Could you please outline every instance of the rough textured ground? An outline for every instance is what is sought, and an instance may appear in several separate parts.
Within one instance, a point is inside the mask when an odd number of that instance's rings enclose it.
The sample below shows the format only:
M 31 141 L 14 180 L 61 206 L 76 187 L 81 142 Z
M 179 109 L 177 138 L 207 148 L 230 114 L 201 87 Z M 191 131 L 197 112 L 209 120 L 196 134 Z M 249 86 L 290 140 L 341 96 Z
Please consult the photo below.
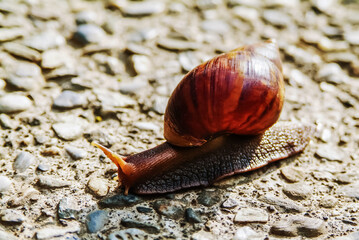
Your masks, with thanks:
M 112 0 L 108 1 L 2 0 L 0 6 L 0 157 L 0 239 L 242 239 L 304 239 L 308 238 L 329 239 L 359 239 L 359 150 L 359 115 L 358 111 L 359 91 L 359 5 L 356 0 L 332 1 L 244 1 L 238 0 L 130 1 Z M 281 120 L 292 120 L 316 124 L 318 132 L 304 153 L 250 173 L 234 176 L 208 188 L 199 188 L 161 196 L 145 197 L 130 195 L 126 197 L 116 189 L 116 167 L 89 143 L 95 140 L 126 156 L 153 147 L 162 142 L 163 114 L 170 93 L 184 74 L 199 63 L 215 55 L 248 43 L 260 42 L 268 38 L 277 39 L 282 55 L 286 85 L 286 98 Z

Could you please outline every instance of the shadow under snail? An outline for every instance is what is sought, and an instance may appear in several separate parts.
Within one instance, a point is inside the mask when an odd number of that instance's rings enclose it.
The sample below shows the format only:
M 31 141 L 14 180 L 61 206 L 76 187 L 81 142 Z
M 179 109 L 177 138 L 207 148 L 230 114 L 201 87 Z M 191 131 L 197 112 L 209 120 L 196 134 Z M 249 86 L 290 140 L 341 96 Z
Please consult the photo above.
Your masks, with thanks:
M 220 55 L 198 66 L 188 73 L 177 86 L 169 99 L 164 118 L 164 136 L 167 141 L 151 149 L 123 158 L 97 143 L 91 143 L 98 147 L 117 165 L 120 184 L 124 185 L 126 195 L 129 190 L 139 194 L 165 193 L 197 186 L 206 186 L 227 176 L 256 169 L 276 160 L 283 159 L 303 151 L 308 143 L 314 130 L 312 126 L 299 123 L 283 122 L 277 122 L 282 108 L 284 95 L 284 85 L 282 73 L 282 66 L 278 48 L 274 40 L 269 40 L 263 43 L 241 47 Z

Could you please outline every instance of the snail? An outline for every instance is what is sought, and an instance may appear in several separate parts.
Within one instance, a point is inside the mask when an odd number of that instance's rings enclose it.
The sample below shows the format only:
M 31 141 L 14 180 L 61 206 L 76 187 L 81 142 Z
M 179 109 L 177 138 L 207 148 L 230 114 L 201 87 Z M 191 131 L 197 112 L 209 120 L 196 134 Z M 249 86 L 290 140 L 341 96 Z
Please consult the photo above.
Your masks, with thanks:
M 285 122 L 277 122 L 283 105 L 284 93 L 284 83 L 282 73 L 282 65 L 277 45 L 274 39 L 262 43 L 245 46 L 220 55 L 198 66 L 188 73 L 184 77 L 175 89 L 169 99 L 164 118 L 164 136 L 167 141 L 151 149 L 126 157 L 122 157 L 101 145 L 95 142 L 91 143 L 102 150 L 118 167 L 119 184 L 124 185 L 126 196 L 129 190 L 139 194 L 165 193 L 187 188 L 199 186 L 206 186 L 227 176 L 256 169 L 276 160 L 283 159 L 303 151 L 310 140 L 313 130 L 312 126 L 299 123 Z

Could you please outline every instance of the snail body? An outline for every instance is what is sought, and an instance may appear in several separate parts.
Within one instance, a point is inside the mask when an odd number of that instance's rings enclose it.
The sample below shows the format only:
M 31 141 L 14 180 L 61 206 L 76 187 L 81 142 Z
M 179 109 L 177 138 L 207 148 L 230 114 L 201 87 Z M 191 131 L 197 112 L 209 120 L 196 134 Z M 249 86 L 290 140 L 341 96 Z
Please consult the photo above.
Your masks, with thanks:
M 221 178 L 241 172 L 251 171 L 274 161 L 289 157 L 302 151 L 309 142 L 313 127 L 297 123 L 286 123 L 280 122 L 271 127 L 278 119 L 282 108 L 284 95 L 284 86 L 282 74 L 282 67 L 277 46 L 273 39 L 264 43 L 255 45 L 249 45 L 218 56 L 200 65 L 191 71 L 183 78 L 170 97 L 164 119 L 164 135 L 167 141 L 156 147 L 128 157 L 121 157 L 108 149 L 96 143 L 92 143 L 101 149 L 118 167 L 119 182 L 125 186 L 125 195 L 129 189 L 140 194 L 164 193 L 197 186 L 206 186 Z

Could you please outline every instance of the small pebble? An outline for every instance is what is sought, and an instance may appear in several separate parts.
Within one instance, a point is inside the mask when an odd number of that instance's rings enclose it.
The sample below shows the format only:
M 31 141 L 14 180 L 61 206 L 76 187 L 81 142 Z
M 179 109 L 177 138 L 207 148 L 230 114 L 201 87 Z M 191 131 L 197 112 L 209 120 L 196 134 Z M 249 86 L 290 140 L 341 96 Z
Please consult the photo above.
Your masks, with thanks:
M 191 208 L 187 208 L 185 211 L 185 217 L 187 222 L 192 223 L 201 223 L 202 221 L 202 220 L 199 214 L 196 212 Z
M 339 200 L 335 197 L 331 196 L 323 196 L 323 197 L 320 202 L 320 206 L 326 208 L 331 208 L 335 207 L 338 201 Z
M 87 151 L 84 150 L 76 147 L 70 146 L 66 146 L 65 149 L 66 151 L 73 160 L 77 160 L 85 158 L 87 155 Z
M 346 42 L 347 40 L 350 44 L 355 45 L 359 45 L 359 31 L 349 31 L 344 35 Z
M 154 202 L 153 207 L 159 214 L 173 219 L 178 219 L 184 216 L 184 204 L 178 201 L 166 200 L 158 200 Z
M 129 207 L 142 202 L 143 200 L 143 199 L 135 195 L 129 194 L 127 196 L 122 194 L 118 194 L 120 195 L 117 195 L 103 199 L 99 202 L 99 205 L 102 207 L 106 207 L 110 208 L 117 207 Z
M 42 54 L 42 60 L 41 64 L 42 68 L 48 69 L 52 69 L 60 67 L 64 65 L 70 61 L 69 59 L 70 59 L 68 55 L 64 51 L 55 49 L 51 49 L 46 51 Z
M 260 198 L 260 200 L 268 204 L 273 205 L 279 210 L 285 212 L 297 212 L 299 213 L 305 211 L 305 208 L 291 200 L 274 196 L 275 195 L 268 194 Z
M 121 8 L 122 13 L 127 16 L 139 17 L 146 16 L 163 12 L 165 10 L 165 6 L 163 2 L 153 1 L 145 1 L 141 2 L 129 3 L 122 7 Z
M 160 127 L 157 125 L 151 122 L 136 122 L 132 125 L 137 128 L 141 130 L 153 131 L 155 132 L 160 130 Z
M 37 33 L 30 37 L 24 40 L 25 45 L 26 45 L 30 47 L 39 51 L 43 51 L 61 46 L 65 44 L 66 42 L 65 38 L 60 34 L 57 32 L 53 30 L 48 30 Z
M 152 234 L 156 234 L 160 233 L 160 228 L 157 226 L 150 224 L 142 222 L 135 220 L 125 218 L 121 220 L 121 225 L 122 225 L 128 228 L 136 228 L 141 229 L 147 232 L 148 233 Z
M 296 183 L 292 184 L 288 184 L 283 188 L 283 192 L 289 197 L 296 200 L 305 199 L 310 197 L 312 192 L 312 188 L 307 185 L 303 183 Z
M 153 69 L 151 60 L 147 56 L 141 55 L 133 55 L 132 57 L 131 55 L 131 60 L 133 67 L 133 68 L 137 74 L 145 74 L 151 72 Z
M 353 176 L 349 174 L 340 174 L 336 176 L 335 181 L 340 184 L 348 184 L 353 182 L 354 176 Z
M 76 20 L 75 20 L 77 25 L 92 23 L 95 23 L 98 17 L 95 11 L 85 10 L 76 14 Z
M 222 35 L 226 34 L 230 31 L 230 27 L 226 21 L 214 19 L 215 20 L 210 19 L 212 20 L 206 20 L 201 23 L 201 27 L 204 31 L 208 32 Z
M 268 214 L 265 210 L 257 208 L 241 208 L 236 214 L 234 220 L 234 222 L 239 223 L 251 223 L 255 222 L 260 223 L 264 223 L 268 222 L 269 218 Z
M 80 224 L 76 222 L 72 222 L 70 225 L 69 223 L 67 227 L 49 226 L 47 226 L 36 231 L 36 237 L 38 240 L 49 239 L 54 239 L 55 237 L 59 237 L 63 236 L 68 233 L 76 233 L 80 232 L 81 228 L 80 229 Z
M 201 230 L 197 232 L 192 235 L 191 238 L 193 240 L 214 240 L 219 239 L 211 233 L 204 230 Z
M 104 210 L 97 210 L 95 211 L 90 213 L 87 217 L 87 223 L 86 223 L 88 231 L 91 233 L 95 233 L 101 230 L 109 220 L 108 212 Z
M 199 48 L 199 44 L 195 42 L 192 42 L 174 39 L 167 38 L 163 38 L 159 40 L 158 40 L 157 44 L 161 47 L 168 50 L 178 51 L 191 50 L 195 50 Z
M 0 28 L 0 42 L 10 41 L 23 36 L 24 32 L 24 30 L 19 28 Z
M 320 145 L 316 152 L 315 153 L 316 156 L 320 158 L 326 159 L 330 161 L 335 161 L 342 162 L 345 160 L 346 156 L 344 152 L 342 150 L 335 146 L 325 145 Z
M 71 199 L 67 197 L 60 199 L 58 206 L 58 217 L 61 219 L 76 219 L 76 215 L 78 211 L 75 209 L 77 206 L 75 202 Z
M 74 39 L 83 44 L 96 43 L 100 43 L 106 36 L 106 34 L 104 30 L 100 27 L 96 25 L 92 24 L 83 24 L 85 25 L 80 25 L 78 26 L 76 31 L 74 34 Z
M 264 20 L 275 26 L 280 27 L 285 27 L 291 23 L 291 19 L 284 11 L 274 10 L 266 10 L 263 12 L 263 16 Z
M 2 193 L 8 191 L 10 189 L 12 182 L 8 177 L 4 176 L 0 176 L 0 193 Z
M 15 128 L 15 124 L 10 117 L 6 114 L 0 114 L 0 122 L 1 126 L 5 129 L 13 129 Z
M 285 179 L 289 182 L 298 182 L 304 179 L 305 175 L 305 173 L 301 170 L 303 169 L 287 166 L 283 168 L 281 168 L 281 173 Z
M 13 55 L 26 59 L 33 62 L 37 62 L 41 60 L 41 54 L 35 50 L 32 49 L 25 46 L 24 45 L 12 42 L 8 42 L 8 43 L 3 44 L 3 46 L 5 50 Z
M 338 64 L 334 63 L 330 63 L 322 66 L 317 73 L 315 77 L 316 80 L 319 81 L 323 81 L 334 84 L 340 84 L 344 83 L 345 77 L 346 76 L 344 72 L 340 66 Z
M 17 210 L 12 209 L 8 209 L 0 211 L 1 221 L 12 224 L 20 224 L 26 220 L 26 218 L 22 212 Z
M 235 207 L 238 206 L 238 202 L 234 199 L 233 198 L 229 198 L 227 199 L 223 202 L 221 206 L 224 208 L 228 208 L 230 209 Z
M 22 152 L 18 154 L 14 162 L 13 167 L 16 172 L 21 173 L 25 171 L 31 166 L 34 161 L 34 157 L 31 153 L 27 152 Z
M 199 195 L 197 199 L 198 203 L 208 207 L 212 206 L 220 201 L 221 199 L 220 195 L 222 195 L 217 191 L 202 191 Z
M 55 123 L 57 124 L 53 124 L 52 127 L 58 137 L 64 140 L 68 140 L 69 141 L 77 139 L 82 136 L 83 130 L 83 129 L 81 125 L 73 123 Z
M 163 97 L 159 96 L 155 98 L 152 109 L 159 114 L 164 114 L 167 106 L 168 101 L 168 97 Z
M 44 79 L 41 73 L 41 71 L 40 67 L 35 64 L 31 63 L 23 62 L 19 62 L 13 72 L 12 71 L 7 79 L 7 83 L 12 86 L 20 90 L 27 90 L 27 91 L 39 88 L 40 87 L 44 84 Z
M 348 197 L 355 198 L 359 200 L 359 184 L 352 184 L 354 185 L 349 185 L 338 188 L 337 193 L 339 193 L 341 195 Z
M 51 188 L 59 188 L 66 187 L 71 185 L 71 182 L 64 180 L 51 176 L 40 176 L 39 178 L 39 182 L 40 186 Z
M 32 106 L 32 103 L 30 99 L 25 96 L 20 95 L 12 93 L 8 93 L 10 94 L 6 94 L 0 97 L 0 113 L 11 113 L 24 111 L 28 109 Z
M 151 208 L 141 206 L 137 206 L 136 208 L 139 213 L 150 213 L 154 210 Z
M 87 185 L 88 187 L 96 196 L 103 197 L 107 195 L 109 188 L 107 181 L 106 181 L 103 179 L 95 177 L 91 177 Z
M 81 107 L 85 105 L 86 105 L 87 101 L 84 95 L 76 92 L 65 90 L 67 91 L 63 91 L 54 101 L 53 107 L 60 109 L 72 109 L 77 107 Z
M 1 229 L 0 230 L 0 239 L 3 240 L 18 240 L 17 236 L 16 238 L 12 233 L 9 233 Z
M 246 227 L 242 227 L 236 230 L 235 235 L 234 234 L 233 240 L 260 240 L 265 239 L 264 235 L 255 231 L 250 227 L 248 226 L 244 226 Z

